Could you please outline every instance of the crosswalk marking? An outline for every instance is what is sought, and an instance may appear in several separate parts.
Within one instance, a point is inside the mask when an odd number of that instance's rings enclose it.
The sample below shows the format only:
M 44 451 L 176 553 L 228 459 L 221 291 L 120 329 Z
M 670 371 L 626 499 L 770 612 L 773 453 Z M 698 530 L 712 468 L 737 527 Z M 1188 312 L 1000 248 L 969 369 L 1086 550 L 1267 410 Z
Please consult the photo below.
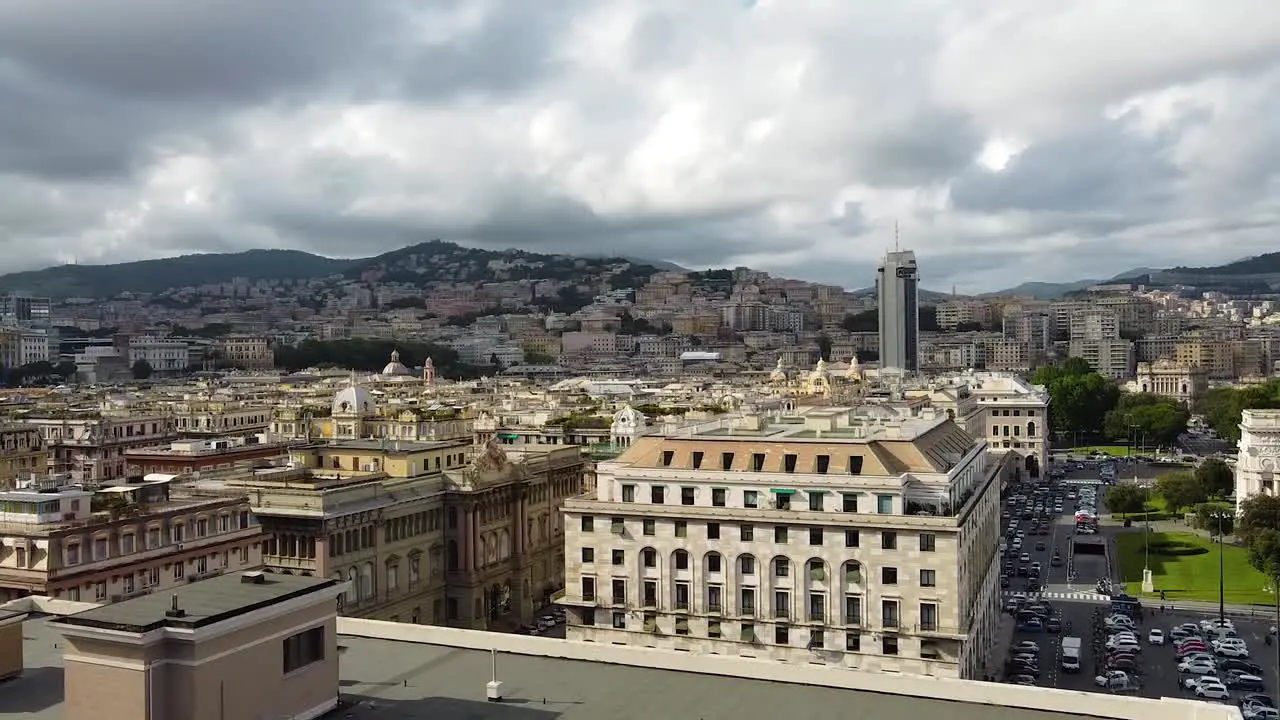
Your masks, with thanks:
M 1094 592 L 1080 591 L 1047 591 L 1036 593 L 1019 593 L 1015 591 L 1005 591 L 1001 594 L 1006 600 L 1018 595 L 1031 599 L 1039 598 L 1044 599 L 1073 600 L 1092 602 L 1110 602 L 1110 597 Z

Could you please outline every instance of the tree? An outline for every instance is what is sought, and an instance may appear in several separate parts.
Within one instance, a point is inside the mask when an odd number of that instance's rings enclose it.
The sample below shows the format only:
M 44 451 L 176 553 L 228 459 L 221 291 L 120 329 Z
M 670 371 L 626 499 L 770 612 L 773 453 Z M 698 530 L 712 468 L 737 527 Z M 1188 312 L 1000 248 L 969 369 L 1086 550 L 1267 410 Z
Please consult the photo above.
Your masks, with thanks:
M 489 359 L 489 364 L 497 368 L 501 369 L 502 365 L 500 360 L 496 353 L 492 353 Z
M 74 361 L 61 361 L 54 369 L 55 373 L 61 376 L 65 379 L 73 379 L 77 375 L 78 369 Z
M 1208 499 L 1201 486 L 1192 473 L 1187 472 L 1166 473 L 1158 478 L 1155 484 L 1155 491 L 1162 498 L 1171 513 L 1177 514 L 1186 508 L 1192 507 Z
M 1097 437 L 1103 429 L 1107 413 L 1115 407 L 1119 397 L 1119 391 L 1115 384 L 1092 370 L 1084 360 L 1077 358 L 1070 358 L 1061 363 L 1040 368 L 1031 376 L 1034 384 L 1046 386 L 1051 398 L 1050 410 L 1052 427 L 1057 430 Z
M 1240 439 L 1239 425 L 1243 409 L 1255 409 L 1280 408 L 1280 380 L 1273 379 L 1258 385 L 1250 385 L 1237 388 L 1216 388 L 1208 392 L 1199 404 L 1198 409 L 1204 416 L 1207 424 L 1224 440 L 1234 443 Z
M 1195 470 L 1194 476 L 1207 497 L 1221 497 L 1233 493 L 1235 482 L 1233 469 L 1222 460 L 1217 458 L 1211 458 L 1203 461 Z
M 824 334 L 818 336 L 817 344 L 818 344 L 820 358 L 825 361 L 830 361 L 831 357 L 832 343 L 831 339 Z
M 1239 513 L 1236 523 L 1239 535 L 1248 542 L 1255 536 L 1261 533 L 1269 531 L 1280 531 L 1280 497 L 1259 494 L 1248 497 L 1240 503 Z
M 1107 490 L 1105 497 L 1107 507 L 1114 513 L 1119 512 L 1123 517 L 1128 514 L 1142 512 L 1145 507 L 1148 497 L 1146 489 L 1132 483 L 1122 483 L 1114 485 Z
M 1171 446 L 1186 429 L 1190 415 L 1185 406 L 1168 398 L 1148 393 L 1128 393 L 1119 395 L 1117 405 L 1106 414 L 1104 428 L 1109 439 L 1130 438 L 1133 431 L 1141 432 L 1145 439 L 1163 446 Z
M 153 367 L 144 359 L 139 359 L 133 363 L 131 370 L 134 378 L 140 380 L 148 379 L 153 373 Z
M 1248 540 L 1248 557 L 1251 565 L 1272 580 L 1273 586 L 1280 585 L 1280 530 L 1272 529 L 1265 529 L 1250 536 Z
M 1229 507 L 1221 503 L 1201 503 L 1195 508 L 1197 525 L 1200 529 L 1208 531 L 1211 535 L 1220 537 L 1233 533 L 1235 518 Z

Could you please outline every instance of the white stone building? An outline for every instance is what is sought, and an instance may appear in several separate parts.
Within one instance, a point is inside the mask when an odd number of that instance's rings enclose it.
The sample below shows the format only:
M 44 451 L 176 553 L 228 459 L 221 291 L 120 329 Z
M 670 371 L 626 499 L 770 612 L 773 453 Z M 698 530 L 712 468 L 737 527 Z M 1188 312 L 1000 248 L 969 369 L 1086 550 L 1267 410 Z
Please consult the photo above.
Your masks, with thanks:
M 1235 489 L 1237 505 L 1249 496 L 1261 493 L 1272 495 L 1276 493 L 1275 474 L 1280 463 L 1280 410 L 1258 409 L 1247 409 L 1242 412 L 1241 435 L 1238 445 L 1238 457 L 1235 469 Z
M 913 410 L 885 406 L 801 408 L 788 416 L 751 414 L 628 438 L 629 446 L 616 460 L 598 464 L 596 484 L 582 497 L 565 500 L 567 636 L 571 639 L 887 671 L 973 678 L 988 672 L 999 617 L 998 560 L 999 490 L 1012 465 L 989 455 L 986 441 L 966 435 L 943 410 L 917 407 Z M 628 429 L 615 422 L 614 435 L 630 436 Z

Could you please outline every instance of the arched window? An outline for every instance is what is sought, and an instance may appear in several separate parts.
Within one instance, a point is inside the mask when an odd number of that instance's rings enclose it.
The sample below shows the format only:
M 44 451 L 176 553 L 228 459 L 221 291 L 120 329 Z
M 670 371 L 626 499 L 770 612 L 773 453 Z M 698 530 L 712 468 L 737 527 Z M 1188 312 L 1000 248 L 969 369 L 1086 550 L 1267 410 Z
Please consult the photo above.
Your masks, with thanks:
M 347 604 L 353 604 L 358 602 L 360 597 L 359 592 L 359 588 L 360 584 L 357 569 L 353 567 L 348 570 L 347 579 L 349 586 L 346 595 L 346 600 Z
M 719 574 L 725 571 L 723 556 L 717 552 L 709 552 L 704 557 L 704 561 L 703 566 L 706 573 L 711 574 Z
M 374 566 L 372 562 L 366 562 L 361 569 L 361 595 L 362 599 L 370 599 L 374 597 L 376 592 L 375 581 Z
M 1032 421 L 1027 423 L 1027 437 L 1035 437 L 1037 428 L 1036 423 Z
M 690 554 L 683 550 L 677 550 L 673 553 L 672 560 L 672 567 L 676 572 L 687 571 L 691 569 Z
M 859 591 L 863 582 L 863 575 L 861 565 L 858 561 L 850 560 L 843 563 L 843 580 L 847 588 L 851 588 Z

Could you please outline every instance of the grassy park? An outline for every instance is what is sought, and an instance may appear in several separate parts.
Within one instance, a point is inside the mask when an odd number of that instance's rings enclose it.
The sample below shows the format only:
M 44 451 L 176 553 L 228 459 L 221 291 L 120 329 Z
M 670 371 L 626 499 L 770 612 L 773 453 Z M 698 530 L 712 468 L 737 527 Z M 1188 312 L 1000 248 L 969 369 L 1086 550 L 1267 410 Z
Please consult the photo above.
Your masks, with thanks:
M 1217 602 L 1219 590 L 1219 559 L 1218 544 L 1201 535 L 1181 532 L 1153 532 L 1148 535 L 1149 554 L 1147 562 L 1152 572 L 1155 590 L 1164 590 L 1169 601 L 1183 600 Z M 1246 548 L 1226 544 L 1222 554 L 1225 601 L 1229 603 L 1275 605 L 1275 594 L 1269 591 L 1268 579 L 1250 565 Z M 1127 592 L 1139 596 L 1144 565 L 1144 532 L 1122 532 L 1115 537 L 1118 552 L 1118 560 Z
M 1076 456 L 1088 455 L 1098 452 L 1115 457 L 1121 457 L 1131 454 L 1131 450 L 1129 446 L 1125 445 L 1090 445 L 1071 448 L 1064 452 Z M 1132 454 L 1138 454 L 1138 448 L 1132 448 Z

